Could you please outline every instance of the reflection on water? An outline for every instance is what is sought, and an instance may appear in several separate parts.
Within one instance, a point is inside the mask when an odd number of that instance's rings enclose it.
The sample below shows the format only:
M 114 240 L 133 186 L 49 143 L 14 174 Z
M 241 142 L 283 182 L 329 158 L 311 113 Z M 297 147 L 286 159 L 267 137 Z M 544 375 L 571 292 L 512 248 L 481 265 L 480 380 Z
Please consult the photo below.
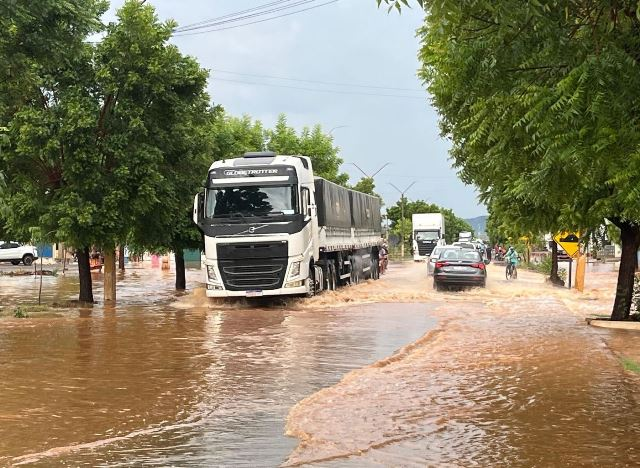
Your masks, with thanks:
M 174 295 L 162 271 L 127 271 L 119 284 L 119 304 L 116 308 L 68 311 L 62 317 L 27 320 L 5 320 L 0 327 L 0 456 L 0 465 L 24 463 L 37 466 L 66 465 L 144 465 L 148 466 L 279 465 L 298 442 L 284 435 L 287 412 L 298 401 L 321 388 L 337 383 L 343 374 L 384 357 L 417 338 L 435 324 L 427 314 L 430 307 L 418 304 L 394 305 L 365 305 L 327 311 L 306 309 L 217 307 L 195 297 L 187 309 L 166 305 Z M 63 292 L 54 293 L 47 287 L 47 299 L 67 300 L 75 295 L 72 279 L 55 278 Z M 17 284 L 27 285 L 30 278 L 11 278 Z M 139 292 L 142 278 L 148 285 L 146 295 Z M 19 294 L 3 288 L 3 298 Z

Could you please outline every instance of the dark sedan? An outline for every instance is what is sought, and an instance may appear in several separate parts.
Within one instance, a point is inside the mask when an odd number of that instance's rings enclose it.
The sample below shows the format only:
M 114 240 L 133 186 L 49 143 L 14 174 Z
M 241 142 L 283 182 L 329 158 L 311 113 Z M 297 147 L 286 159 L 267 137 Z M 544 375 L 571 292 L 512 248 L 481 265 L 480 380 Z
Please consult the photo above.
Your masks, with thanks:
M 487 278 L 486 265 L 478 251 L 476 250 L 456 248 L 443 249 L 438 259 L 435 264 L 434 273 L 434 289 L 439 290 L 446 286 L 476 286 L 485 287 Z

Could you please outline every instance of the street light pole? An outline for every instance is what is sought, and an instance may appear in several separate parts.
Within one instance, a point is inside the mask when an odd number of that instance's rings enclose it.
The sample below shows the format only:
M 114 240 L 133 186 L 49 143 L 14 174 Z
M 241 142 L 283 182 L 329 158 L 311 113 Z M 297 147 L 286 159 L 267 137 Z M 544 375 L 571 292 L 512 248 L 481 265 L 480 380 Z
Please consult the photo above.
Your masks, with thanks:
M 378 173 L 382 171 L 385 167 L 389 165 L 390 163 L 388 162 L 383 165 L 376 171 L 371 175 L 368 174 L 354 162 L 353 162 L 348 163 L 353 165 L 367 178 L 373 179 Z
M 347 125 L 341 125 L 331 128 L 327 133 L 327 135 L 332 136 L 332 132 L 337 129 L 350 127 Z
M 404 218 L 405 194 L 416 182 L 414 181 L 406 187 L 404 191 L 401 190 L 392 183 L 389 184 L 392 186 L 401 194 L 401 224 L 400 228 L 401 240 L 401 256 L 404 260 L 405 249 L 404 240 Z

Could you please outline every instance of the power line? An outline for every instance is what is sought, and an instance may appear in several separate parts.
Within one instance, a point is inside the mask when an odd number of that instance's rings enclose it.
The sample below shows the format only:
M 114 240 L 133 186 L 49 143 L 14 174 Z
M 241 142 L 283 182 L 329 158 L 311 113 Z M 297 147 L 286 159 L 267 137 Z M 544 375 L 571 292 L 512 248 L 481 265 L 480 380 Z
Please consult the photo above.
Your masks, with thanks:
M 203 21 L 198 25 L 188 25 L 176 28 L 176 32 L 183 32 L 214 27 L 230 23 L 267 15 L 273 13 L 293 8 L 302 5 L 314 2 L 318 0 L 296 0 L 292 4 L 281 6 L 276 6 L 284 1 L 281 0 L 271 4 L 267 4 L 246 11 L 255 10 L 262 10 L 264 7 L 273 6 L 275 3 L 276 7 L 265 9 L 264 10 L 249 14 L 241 14 L 244 12 L 238 12 L 221 17 Z M 285 2 L 290 2 L 295 0 L 286 0 Z
M 275 84 L 269 83 L 252 82 L 248 81 L 217 78 L 213 77 L 213 81 L 219 81 L 244 84 L 253 85 L 274 87 L 292 89 L 315 92 L 334 94 L 357 95 L 383 97 L 390 97 L 410 99 L 417 99 L 424 100 L 423 97 L 394 94 L 390 94 L 370 93 L 353 91 L 320 89 L 316 88 L 309 88 Z
M 310 10 L 338 2 L 340 0 L 332 0 L 327 2 L 306 8 L 298 10 L 288 13 L 246 23 L 237 25 L 220 28 L 218 28 L 202 31 L 191 32 L 176 34 L 172 37 L 177 37 L 193 35 L 202 34 L 209 32 L 213 32 L 237 28 L 268 21 L 292 15 Z
M 240 15 L 248 13 L 268 7 L 292 1 L 293 0 L 279 0 L 275 1 L 255 7 L 229 14 L 194 23 L 189 24 L 176 28 L 176 31 L 179 31 L 196 26 L 198 26 L 212 22 L 221 20 Z
M 258 78 L 264 78 L 282 80 L 287 81 L 307 83 L 337 86 L 386 90 L 417 92 L 423 92 L 423 90 L 415 88 L 411 88 L 391 87 L 371 85 L 361 84 L 354 84 L 337 82 L 314 80 L 302 79 L 271 75 L 266 75 L 246 73 L 218 69 L 214 69 L 211 71 L 215 72 L 234 75 Z

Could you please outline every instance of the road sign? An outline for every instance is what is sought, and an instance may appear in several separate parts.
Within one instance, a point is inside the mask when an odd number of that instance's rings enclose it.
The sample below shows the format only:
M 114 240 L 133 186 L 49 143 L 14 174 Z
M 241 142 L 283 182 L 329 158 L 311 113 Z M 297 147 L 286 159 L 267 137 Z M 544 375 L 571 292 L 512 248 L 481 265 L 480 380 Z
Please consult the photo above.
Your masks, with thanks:
M 562 248 L 571 258 L 576 258 L 579 254 L 579 238 L 577 234 L 572 232 L 563 232 L 554 236 L 554 239 Z

